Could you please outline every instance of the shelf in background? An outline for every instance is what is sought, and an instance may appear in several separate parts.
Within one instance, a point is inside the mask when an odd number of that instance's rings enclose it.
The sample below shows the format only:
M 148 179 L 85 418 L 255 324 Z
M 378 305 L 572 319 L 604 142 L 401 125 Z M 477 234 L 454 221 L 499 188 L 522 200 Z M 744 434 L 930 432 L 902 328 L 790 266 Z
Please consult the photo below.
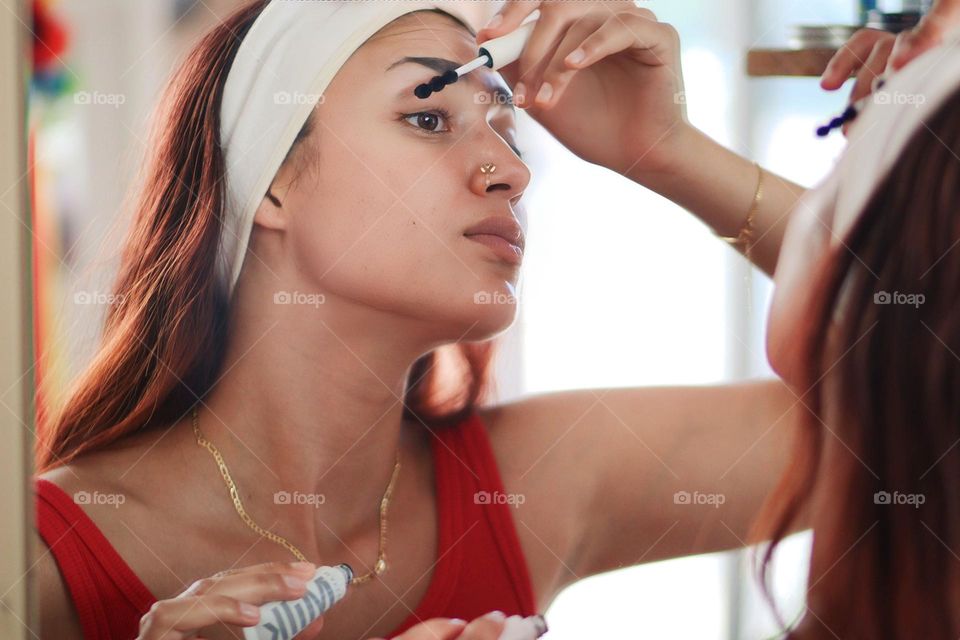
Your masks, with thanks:
M 768 77 L 775 76 L 798 77 L 819 77 L 825 69 L 829 61 L 836 52 L 837 48 L 817 48 L 799 49 L 783 48 L 779 49 L 767 48 L 757 48 L 748 50 L 747 59 L 747 74 L 752 77 Z

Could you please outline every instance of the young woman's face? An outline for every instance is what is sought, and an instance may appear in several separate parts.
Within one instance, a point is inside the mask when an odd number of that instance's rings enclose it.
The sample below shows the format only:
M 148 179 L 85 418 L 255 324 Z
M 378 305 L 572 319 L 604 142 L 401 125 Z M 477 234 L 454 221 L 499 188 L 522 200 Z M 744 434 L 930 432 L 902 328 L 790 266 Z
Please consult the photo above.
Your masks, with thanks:
M 509 90 L 499 74 L 484 68 L 422 101 L 413 94 L 414 88 L 441 72 L 406 57 L 413 57 L 435 65 L 438 59 L 451 60 L 456 67 L 475 57 L 478 47 L 472 35 L 447 15 L 417 11 L 388 25 L 359 48 L 337 73 L 315 110 L 313 131 L 306 140 L 308 164 L 282 195 L 283 209 L 291 212 L 284 241 L 284 261 L 293 282 L 305 289 L 441 327 L 451 337 L 476 341 L 504 330 L 513 320 L 519 267 L 499 257 L 491 248 L 464 235 L 469 228 L 491 215 L 512 218 L 527 226 L 518 202 L 532 175 L 516 153 L 515 111 L 511 101 L 495 95 L 494 90 Z M 486 162 L 496 165 L 488 187 L 479 167 Z

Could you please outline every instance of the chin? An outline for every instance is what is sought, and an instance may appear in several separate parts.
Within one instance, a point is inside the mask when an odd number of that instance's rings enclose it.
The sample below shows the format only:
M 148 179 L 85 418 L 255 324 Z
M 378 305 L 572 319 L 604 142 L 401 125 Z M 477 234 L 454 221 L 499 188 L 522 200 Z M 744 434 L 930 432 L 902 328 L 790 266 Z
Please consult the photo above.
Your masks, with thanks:
M 464 329 L 467 333 L 463 336 L 463 341 L 479 341 L 491 339 L 510 328 L 516 319 L 517 311 L 517 300 L 511 293 L 508 297 L 505 293 L 485 295 L 481 292 L 471 302 L 468 317 L 468 321 Z

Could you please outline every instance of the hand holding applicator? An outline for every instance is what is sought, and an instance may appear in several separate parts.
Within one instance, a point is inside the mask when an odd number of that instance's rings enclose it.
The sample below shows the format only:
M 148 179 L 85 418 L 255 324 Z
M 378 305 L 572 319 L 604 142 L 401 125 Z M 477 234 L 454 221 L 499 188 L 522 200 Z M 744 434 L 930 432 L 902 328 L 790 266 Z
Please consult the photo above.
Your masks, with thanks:
M 425 99 L 435 92 L 441 91 L 445 86 L 455 83 L 466 74 L 480 67 L 484 66 L 496 70 L 513 62 L 519 58 L 536 22 L 540 15 L 539 8 L 530 13 L 517 29 L 503 36 L 486 41 L 479 49 L 478 57 L 456 69 L 434 77 L 428 82 L 417 86 L 414 92 L 418 98 Z

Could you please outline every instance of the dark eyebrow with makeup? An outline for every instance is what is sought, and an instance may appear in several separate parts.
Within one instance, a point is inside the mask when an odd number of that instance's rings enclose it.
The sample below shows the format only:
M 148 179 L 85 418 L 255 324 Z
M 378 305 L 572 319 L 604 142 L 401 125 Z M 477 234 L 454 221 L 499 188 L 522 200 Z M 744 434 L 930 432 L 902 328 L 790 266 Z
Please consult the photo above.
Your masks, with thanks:
M 434 71 L 438 74 L 442 74 L 447 71 L 455 69 L 462 65 L 454 61 L 442 58 L 432 57 L 406 56 L 394 62 L 386 68 L 385 72 L 393 69 L 405 63 L 413 63 L 422 65 Z M 512 101 L 512 95 L 505 85 L 499 84 L 493 87 L 492 91 L 494 104 L 509 104 L 514 111 L 516 110 Z M 523 157 L 521 151 L 515 146 L 508 143 L 511 148 L 521 160 Z
M 457 69 L 461 64 L 454 61 L 442 58 L 432 57 L 407 56 L 396 61 L 387 67 L 385 71 L 389 71 L 402 64 L 409 63 L 419 64 L 433 70 L 440 76 L 447 71 Z M 492 90 L 494 104 L 510 104 L 513 108 L 512 95 L 504 84 L 497 84 Z
M 461 65 L 448 59 L 434 57 L 406 56 L 394 62 L 385 69 L 386 72 L 402 64 L 409 63 L 415 63 L 429 68 L 441 74 L 449 70 L 453 70 Z

